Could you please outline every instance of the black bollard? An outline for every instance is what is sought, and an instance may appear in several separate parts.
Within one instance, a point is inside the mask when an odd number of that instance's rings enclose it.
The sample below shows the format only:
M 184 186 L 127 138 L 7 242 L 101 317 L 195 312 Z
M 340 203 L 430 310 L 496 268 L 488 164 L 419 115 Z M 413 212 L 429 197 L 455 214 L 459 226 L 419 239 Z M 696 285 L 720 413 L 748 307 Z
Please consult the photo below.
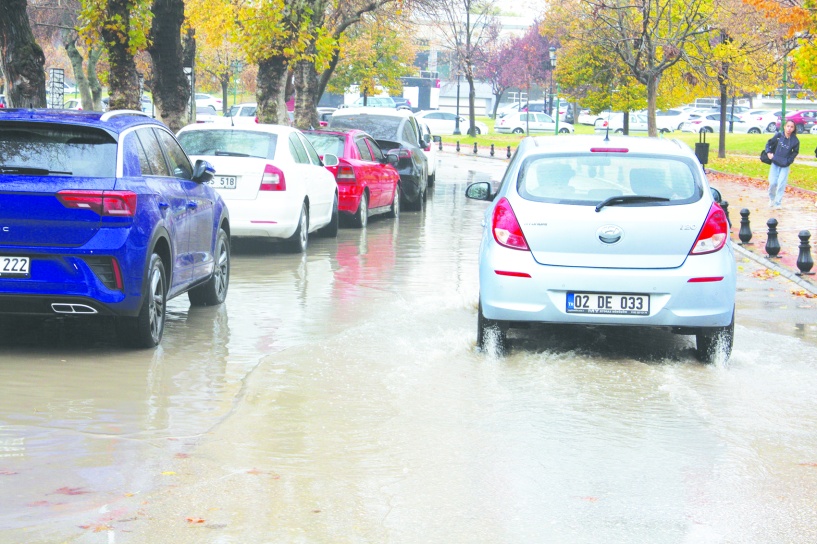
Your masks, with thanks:
M 509 146 L 507 146 L 507 158 L 510 159 L 511 155 L 511 147 Z
M 477 144 L 475 141 L 473 148 L 473 153 L 476 154 L 478 153 L 478 149 Z
M 460 143 L 458 140 L 456 143 L 456 151 L 459 152 L 460 152 Z
M 741 218 L 740 229 L 738 235 L 741 242 L 739 243 L 742 245 L 749 245 L 752 237 L 752 232 L 750 228 L 750 224 L 749 219 L 750 211 L 744 207 L 740 212 Z
M 810 271 L 814 263 L 810 251 L 810 246 L 809 242 L 810 238 L 810 231 L 804 230 L 797 235 L 800 239 L 799 252 L 798 258 L 796 263 L 798 268 L 801 271 L 796 274 L 799 275 L 814 275 L 814 272 Z
M 495 153 L 494 144 L 491 144 L 490 147 L 490 156 L 493 157 L 494 157 Z
M 778 254 L 779 254 L 781 248 L 778 239 L 778 234 L 777 229 L 778 221 L 774 218 L 770 218 L 767 222 L 768 230 L 768 234 L 765 248 L 768 258 L 780 258 Z
M 443 147 L 443 144 L 441 139 L 440 138 L 439 145 L 439 151 L 442 151 Z
M 729 205 L 728 201 L 721 201 L 720 205 L 724 212 L 726 216 L 728 224 L 730 230 L 731 232 L 731 228 L 732 224 L 729 215 Z

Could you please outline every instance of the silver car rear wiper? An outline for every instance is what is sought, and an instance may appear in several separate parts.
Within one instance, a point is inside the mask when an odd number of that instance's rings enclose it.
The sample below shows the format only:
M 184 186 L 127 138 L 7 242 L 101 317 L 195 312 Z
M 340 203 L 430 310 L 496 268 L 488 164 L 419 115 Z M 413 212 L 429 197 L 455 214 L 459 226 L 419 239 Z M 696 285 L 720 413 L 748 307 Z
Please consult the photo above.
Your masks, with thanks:
M 620 195 L 618 196 L 612 196 L 599 203 L 595 208 L 595 212 L 599 212 L 602 208 L 609 205 L 613 205 L 636 202 L 665 202 L 670 200 L 669 198 L 663 197 L 643 195 Z

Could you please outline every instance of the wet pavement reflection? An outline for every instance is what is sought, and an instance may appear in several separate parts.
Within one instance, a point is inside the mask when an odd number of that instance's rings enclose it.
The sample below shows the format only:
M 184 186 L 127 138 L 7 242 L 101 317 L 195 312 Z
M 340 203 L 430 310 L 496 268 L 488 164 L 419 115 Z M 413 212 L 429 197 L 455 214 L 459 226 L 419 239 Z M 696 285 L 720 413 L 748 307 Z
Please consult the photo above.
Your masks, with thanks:
M 511 354 L 503 358 L 476 352 L 477 258 L 484 204 L 463 198 L 467 182 L 500 179 L 505 162 L 444 154 L 425 211 L 403 213 L 398 221 L 374 216 L 366 229 L 342 229 L 337 239 L 312 239 L 306 256 L 283 253 L 275 244 L 235 241 L 228 303 L 218 308 L 190 308 L 185 297 L 173 301 L 162 345 L 153 351 L 127 351 L 117 346 L 111 322 L 3 321 L 0 350 L 0 543 L 107 542 L 284 542 L 461 543 L 486 542 L 644 543 L 809 542 L 817 540 L 817 419 L 814 305 L 779 278 L 763 277 L 754 263 L 741 261 L 735 351 L 728 364 L 708 366 L 695 362 L 692 339 L 660 331 L 540 326 L 513 333 Z

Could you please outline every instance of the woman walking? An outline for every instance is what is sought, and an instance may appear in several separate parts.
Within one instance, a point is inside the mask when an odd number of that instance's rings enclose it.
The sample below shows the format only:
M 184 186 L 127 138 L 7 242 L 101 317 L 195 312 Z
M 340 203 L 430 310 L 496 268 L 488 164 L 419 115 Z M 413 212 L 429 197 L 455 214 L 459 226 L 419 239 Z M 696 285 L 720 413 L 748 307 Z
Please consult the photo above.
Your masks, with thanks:
M 786 120 L 783 132 L 777 132 L 766 144 L 765 151 L 772 162 L 769 174 L 769 206 L 776 209 L 780 207 L 787 183 L 790 166 L 794 161 L 799 152 L 799 141 L 796 135 L 795 123 L 791 120 Z

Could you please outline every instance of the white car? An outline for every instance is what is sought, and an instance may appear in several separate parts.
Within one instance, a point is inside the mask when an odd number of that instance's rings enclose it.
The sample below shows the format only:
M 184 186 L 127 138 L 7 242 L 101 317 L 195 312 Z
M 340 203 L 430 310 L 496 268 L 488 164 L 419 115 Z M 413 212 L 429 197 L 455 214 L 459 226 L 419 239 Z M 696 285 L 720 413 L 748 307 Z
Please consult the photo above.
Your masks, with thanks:
M 524 134 L 528 129 L 531 133 L 536 132 L 549 132 L 553 133 L 555 130 L 555 120 L 550 116 L 543 113 L 534 113 L 518 112 L 506 115 L 496 121 L 494 128 L 495 132 L 500 133 L 505 133 Z M 559 126 L 559 133 L 574 133 L 574 126 L 569 123 L 560 121 Z
M 178 140 L 192 160 L 204 159 L 215 167 L 216 173 L 211 182 L 229 207 L 231 219 L 231 236 L 244 237 L 278 238 L 283 240 L 290 251 L 305 252 L 310 232 L 332 237 L 336 236 L 338 227 L 338 189 L 334 176 L 324 167 L 339 164 L 336 156 L 328 154 L 321 160 L 311 144 L 298 129 L 282 125 L 254 124 L 250 126 L 234 126 L 213 123 L 188 125 L 179 131 Z
M 757 123 L 761 126 L 765 126 L 765 132 L 775 132 L 779 117 L 775 111 L 767 110 L 750 110 L 743 113 L 738 116 L 745 122 Z
M 418 121 L 427 125 L 433 135 L 453 135 L 455 130 L 457 117 L 455 113 L 439 111 L 422 111 L 414 114 Z M 468 123 L 468 118 L 464 116 L 460 116 L 459 121 L 459 128 L 462 135 L 468 134 L 470 126 Z M 489 130 L 486 124 L 479 121 L 475 121 L 476 134 L 488 134 Z
M 216 98 L 208 94 L 200 93 L 195 93 L 195 99 L 196 107 L 212 106 L 218 111 L 222 111 L 222 106 L 223 104 L 222 99 Z
M 703 133 L 714 133 L 719 132 L 721 115 L 720 113 L 711 113 L 684 123 L 681 130 L 684 132 Z M 727 119 L 726 132 L 760 134 L 765 131 L 766 127 L 761 125 L 761 123 L 752 121 L 746 122 L 737 117 L 727 114 L 726 119 Z
M 594 114 L 590 113 L 590 110 L 585 109 L 580 111 L 578 118 L 578 123 L 584 125 L 594 126 L 597 120 L 598 121 L 608 120 L 612 114 L 612 112 L 608 110 L 604 111 Z
M 423 123 L 421 119 L 418 119 L 419 124 L 422 131 L 423 138 L 430 143 L 423 150 L 427 158 L 428 166 L 427 177 L 429 186 L 433 185 L 436 180 L 436 168 L 438 159 L 437 154 L 440 140 L 440 136 L 434 136 L 428 125 Z

